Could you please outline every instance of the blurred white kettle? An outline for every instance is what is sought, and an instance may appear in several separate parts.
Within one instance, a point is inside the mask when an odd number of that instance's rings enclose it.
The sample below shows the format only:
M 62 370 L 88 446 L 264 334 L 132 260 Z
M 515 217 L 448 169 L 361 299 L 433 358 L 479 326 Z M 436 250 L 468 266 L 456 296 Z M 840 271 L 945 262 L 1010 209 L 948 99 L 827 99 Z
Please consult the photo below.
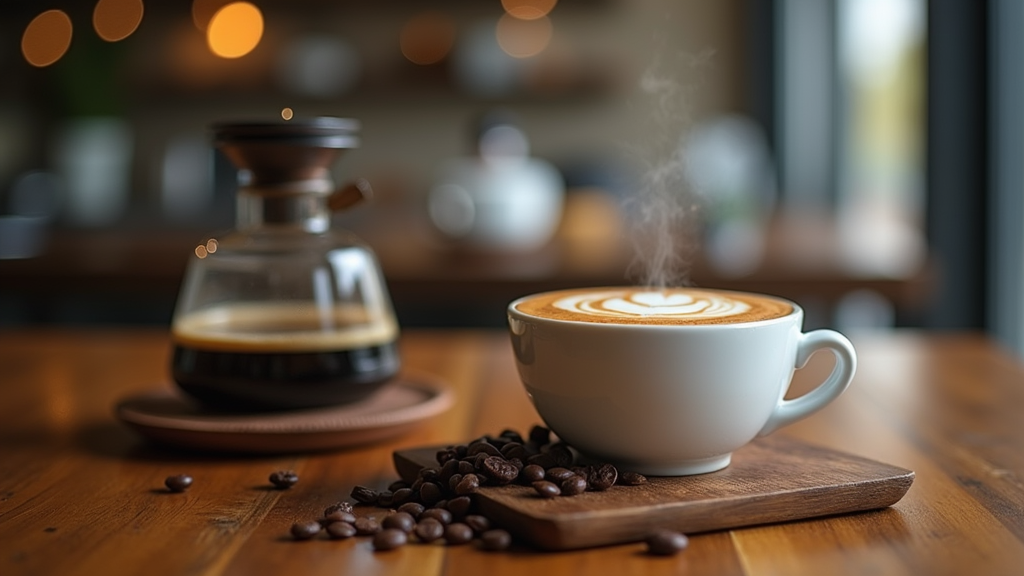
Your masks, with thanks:
M 504 115 L 485 117 L 479 131 L 476 156 L 456 158 L 443 164 L 428 196 L 428 209 L 431 220 L 438 230 L 459 246 L 473 249 L 523 251 L 536 249 L 549 242 L 560 224 L 564 202 L 565 186 L 560 172 L 548 162 L 529 156 L 529 144 L 524 132 Z

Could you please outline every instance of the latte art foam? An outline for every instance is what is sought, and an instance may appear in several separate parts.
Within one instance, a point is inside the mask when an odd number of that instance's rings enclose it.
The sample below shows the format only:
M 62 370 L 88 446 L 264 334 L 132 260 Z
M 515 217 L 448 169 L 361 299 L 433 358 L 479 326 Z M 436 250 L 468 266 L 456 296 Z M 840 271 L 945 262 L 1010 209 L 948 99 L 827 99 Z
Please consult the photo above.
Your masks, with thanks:
M 744 302 L 718 295 L 705 294 L 701 295 L 656 291 L 624 293 L 618 292 L 587 294 L 575 294 L 555 301 L 553 305 L 561 310 L 617 318 L 657 317 L 670 318 L 716 318 L 734 315 L 749 311 L 751 307 Z
M 602 323 L 631 324 L 715 324 L 753 322 L 786 316 L 793 311 L 792 305 L 783 300 L 768 296 L 736 292 L 682 288 L 662 289 L 634 288 L 606 288 L 608 289 L 570 290 L 540 294 L 522 300 L 515 305 L 516 310 L 530 315 L 560 320 Z

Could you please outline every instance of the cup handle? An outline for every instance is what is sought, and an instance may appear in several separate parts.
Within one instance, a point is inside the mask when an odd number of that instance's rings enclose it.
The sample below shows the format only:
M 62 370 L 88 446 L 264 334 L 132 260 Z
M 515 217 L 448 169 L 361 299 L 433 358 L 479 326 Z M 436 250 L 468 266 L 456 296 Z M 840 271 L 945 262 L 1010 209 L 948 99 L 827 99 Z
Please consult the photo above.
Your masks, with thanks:
M 782 427 L 804 418 L 821 409 L 834 400 L 844 392 L 852 380 L 856 369 L 856 354 L 852 344 L 844 335 L 832 330 L 817 330 L 801 335 L 798 343 L 795 365 L 798 369 L 804 367 L 812 354 L 820 350 L 829 350 L 835 355 L 836 364 L 828 378 L 820 385 L 804 395 L 791 400 L 781 399 L 765 425 L 759 432 L 758 436 L 767 435 Z

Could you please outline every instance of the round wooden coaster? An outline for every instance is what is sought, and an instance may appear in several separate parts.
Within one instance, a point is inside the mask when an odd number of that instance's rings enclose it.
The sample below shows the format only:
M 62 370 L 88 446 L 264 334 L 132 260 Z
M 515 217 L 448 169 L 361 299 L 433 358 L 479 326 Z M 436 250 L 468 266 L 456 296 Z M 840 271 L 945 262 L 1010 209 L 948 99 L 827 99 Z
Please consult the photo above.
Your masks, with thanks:
M 355 403 L 314 409 L 259 413 L 234 413 L 211 411 L 174 389 L 157 391 L 127 398 L 117 404 L 115 412 L 119 419 L 145 437 L 158 443 L 197 450 L 260 453 L 331 450 L 379 441 L 405 433 L 426 419 L 447 410 L 452 403 L 452 394 L 448 388 L 430 378 L 402 375 L 370 397 Z

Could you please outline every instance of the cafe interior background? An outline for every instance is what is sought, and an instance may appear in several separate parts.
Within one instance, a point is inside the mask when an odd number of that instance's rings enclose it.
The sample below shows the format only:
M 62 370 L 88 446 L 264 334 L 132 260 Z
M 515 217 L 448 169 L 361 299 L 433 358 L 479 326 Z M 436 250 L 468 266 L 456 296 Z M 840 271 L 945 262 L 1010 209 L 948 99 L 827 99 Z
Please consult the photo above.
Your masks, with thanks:
M 807 309 L 807 327 L 829 325 L 849 332 L 898 328 L 984 330 L 1024 357 L 1024 68 L 1024 6 L 1014 1 L 878 0 L 324 0 L 54 1 L 0 4 L 0 326 L 169 325 L 186 262 L 213 232 L 232 227 L 237 174 L 211 143 L 209 124 L 234 119 L 281 120 L 327 115 L 359 119 L 361 144 L 333 167 L 338 183 L 363 176 L 374 186 L 374 200 L 336 217 L 334 224 L 362 237 L 378 255 L 402 327 L 502 326 L 506 302 L 519 295 L 550 288 L 643 282 L 643 268 L 659 245 L 674 247 L 674 283 L 764 291 L 795 299 Z M 475 244 L 432 206 L 443 179 L 439 167 L 487 149 L 475 126 L 496 114 L 513 125 L 513 149 L 557 170 L 562 180 L 554 229 L 528 242 Z M 517 214 L 523 198 L 511 193 L 499 213 Z

